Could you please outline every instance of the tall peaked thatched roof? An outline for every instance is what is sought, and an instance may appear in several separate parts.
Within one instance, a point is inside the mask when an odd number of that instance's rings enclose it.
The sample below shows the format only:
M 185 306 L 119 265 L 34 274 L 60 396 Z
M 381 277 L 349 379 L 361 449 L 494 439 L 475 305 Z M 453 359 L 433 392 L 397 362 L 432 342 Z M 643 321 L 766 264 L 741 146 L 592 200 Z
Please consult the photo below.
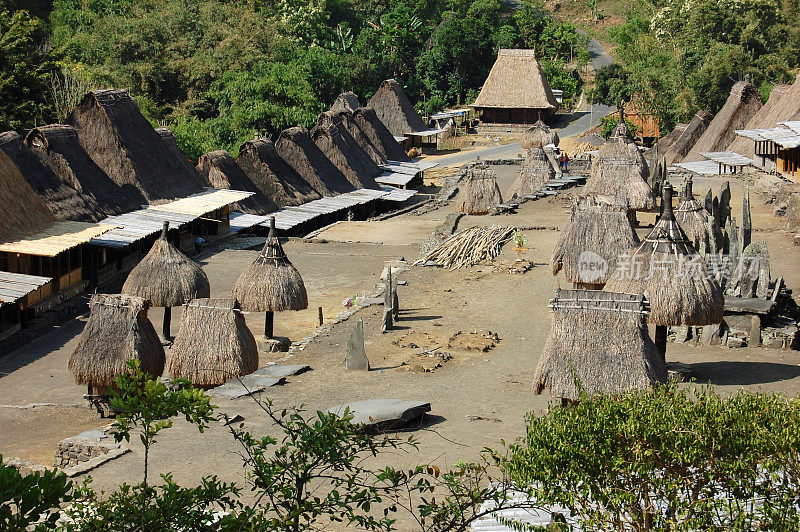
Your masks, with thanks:
M 653 229 L 629 256 L 618 262 L 605 287 L 607 291 L 635 294 L 644 294 L 650 302 L 651 308 L 650 320 L 657 325 L 665 326 L 676 325 L 705 325 L 719 323 L 723 318 L 724 297 L 721 288 L 709 274 L 705 263 L 676 221 L 672 207 L 672 187 L 668 182 L 663 187 L 663 212 Z
M 164 222 L 164 228 L 160 238 L 156 240 L 148 253 L 129 274 L 122 288 L 122 293 L 143 298 L 151 302 L 154 306 L 169 307 L 181 305 L 193 299 L 211 296 L 208 278 L 202 268 L 170 243 L 167 238 L 168 222 Z
M 521 141 L 521 145 L 524 149 L 529 150 L 537 148 L 541 148 L 550 144 L 559 145 L 559 138 L 556 132 L 552 130 L 539 119 L 534 125 L 523 132 Z
M 339 94 L 329 110 L 333 112 L 339 112 L 343 111 L 352 112 L 361 107 L 360 99 L 353 91 L 346 91 Z
M 330 161 L 314 142 L 305 127 L 297 126 L 282 131 L 275 145 L 277 152 L 292 168 L 308 182 L 322 195 L 329 196 L 352 191 L 356 188 L 344 175 L 334 163 Z
M 298 205 L 321 197 L 321 194 L 278 154 L 274 145 L 269 139 L 254 139 L 244 143 L 240 148 L 236 162 L 263 194 L 280 207 L 291 205 Z
M 473 106 L 477 108 L 518 108 L 552 110 L 559 108 L 555 98 L 533 50 L 527 49 L 500 49 L 496 60 Z
M 376 165 L 386 164 L 388 159 L 384 156 L 381 149 L 375 146 L 373 142 L 354 118 L 353 113 L 348 111 L 341 111 L 337 113 L 341 122 L 341 126 L 350 134 L 358 145 L 369 157 Z
M 536 193 L 548 180 L 554 177 L 554 170 L 542 148 L 533 148 L 526 156 L 521 165 L 518 176 L 506 194 L 506 198 L 517 197 L 521 198 L 525 196 Z
M 94 196 L 87 194 L 82 194 L 68 184 L 64 182 L 48 167 L 44 165 L 24 143 L 20 135 L 13 131 L 0 133 L 0 148 L 13 162 L 34 191 L 44 200 L 57 219 L 64 220 L 95 222 L 103 218 L 103 211 Z
M 684 158 L 684 162 L 690 162 L 706 160 L 700 153 L 724 151 L 735 138 L 735 130 L 744 128 L 762 107 L 761 97 L 759 91 L 753 84 L 746 81 L 740 81 L 734 85 L 725 104 L 711 122 L 703 134 Z
M 105 388 L 111 386 L 114 378 L 128 372 L 127 364 L 128 360 L 138 360 L 142 371 L 155 376 L 160 376 L 163 372 L 165 361 L 164 349 L 158 336 L 147 316 L 147 311 L 150 305 L 146 300 L 135 296 L 115 294 L 114 295 L 94 294 L 89 302 L 90 315 L 75 349 L 69 358 L 68 367 L 74 376 L 76 383 Z
M 69 122 L 77 130 L 80 143 L 92 159 L 120 186 L 128 184 L 137 187 L 149 202 L 181 198 L 202 191 L 202 181 L 185 157 L 179 157 L 154 129 L 141 113 L 137 104 L 126 91 L 118 89 L 95 90 L 86 95 L 71 114 Z
M 554 249 L 551 261 L 552 272 L 554 276 L 563 268 L 567 282 L 595 284 L 603 284 L 607 282 L 609 274 L 613 271 L 619 257 L 629 252 L 638 245 L 639 240 L 627 214 L 627 206 L 616 203 L 613 198 L 592 196 L 574 198 L 569 220 L 561 233 Z M 606 264 L 606 270 L 589 267 Z
M 587 395 L 599 393 L 617 393 L 635 389 L 645 389 L 667 381 L 667 369 L 649 336 L 646 324 L 647 304 L 641 295 L 635 295 L 587 290 L 559 290 L 550 304 L 554 314 L 551 329 L 534 375 L 534 392 L 539 394 L 547 387 L 552 396 L 572 400 L 581 400 L 580 386 Z
M 0 243 L 16 240 L 26 235 L 36 234 L 51 225 L 55 220 L 53 213 L 44 201 L 33 190 L 30 185 L 23 177 L 20 170 L 6 154 L 0 149 L 0 215 Z M 19 199 L 25 197 L 25 202 Z
M 229 379 L 250 374 L 258 368 L 258 350 L 255 338 L 246 325 L 244 315 L 238 311 L 238 303 L 233 299 L 211 299 L 205 298 L 192 300 L 184 306 L 182 316 L 180 329 L 168 354 L 166 362 L 167 372 L 174 377 L 187 378 L 193 385 L 207 388 L 223 384 Z
M 338 114 L 331 111 L 320 114 L 317 123 L 310 133 L 313 140 L 320 149 L 337 167 L 356 188 L 380 188 L 374 180 L 383 172 L 350 134 L 347 130 Z
M 709 250 L 709 221 L 713 221 L 713 217 L 693 196 L 693 187 L 692 178 L 689 177 L 684 187 L 684 192 L 680 202 L 674 212 L 676 220 L 693 246 L 698 251 L 702 249 L 708 252 L 715 252 L 716 250 Z
M 374 110 L 368 107 L 362 107 L 353 112 L 353 119 L 379 152 L 383 159 L 397 161 L 409 161 L 410 159 L 406 153 L 383 122 L 380 120 Z
M 76 130 L 71 125 L 53 124 L 32 129 L 25 137 L 25 144 L 40 160 L 45 165 L 64 182 L 70 185 L 82 194 L 93 196 L 97 202 L 103 215 L 114 215 L 139 209 L 146 201 L 140 191 L 131 185 L 119 186 L 90 158 L 79 142 Z
M 235 204 L 232 208 L 244 212 L 254 214 L 266 214 L 277 210 L 277 205 L 259 189 L 241 168 L 227 150 L 216 150 L 202 155 L 199 160 L 196 169 L 199 174 L 211 187 L 219 189 L 229 189 L 256 192 L 253 196 Z
M 232 297 L 239 301 L 243 310 L 254 312 L 276 312 L 288 310 L 301 310 L 308 307 L 308 297 L 302 278 L 297 270 L 288 259 L 275 232 L 275 218 L 271 217 L 270 230 L 264 247 L 254 262 L 244 270 L 234 285 Z
M 175 160 L 180 162 L 183 168 L 188 172 L 195 171 L 195 166 L 192 162 L 180 148 L 179 148 L 177 140 L 170 128 L 161 126 L 155 129 L 161 138 L 163 142 Z
M 380 120 L 394 136 L 402 136 L 429 129 L 412 105 L 399 83 L 394 79 L 389 79 L 382 82 L 378 90 L 368 102 L 367 107 L 373 109 Z
M 677 136 L 672 144 L 665 150 L 659 149 L 659 155 L 663 156 L 666 160 L 668 165 L 678 162 L 681 162 L 691 149 L 697 142 L 704 133 L 714 117 L 706 111 L 701 110 L 695 114 L 689 124 L 684 127 Z
M 502 202 L 502 196 L 495 176 L 487 164 L 476 164 L 467 169 L 459 184 L 460 191 L 456 201 L 457 210 L 467 214 L 478 215 L 487 214 L 492 207 Z

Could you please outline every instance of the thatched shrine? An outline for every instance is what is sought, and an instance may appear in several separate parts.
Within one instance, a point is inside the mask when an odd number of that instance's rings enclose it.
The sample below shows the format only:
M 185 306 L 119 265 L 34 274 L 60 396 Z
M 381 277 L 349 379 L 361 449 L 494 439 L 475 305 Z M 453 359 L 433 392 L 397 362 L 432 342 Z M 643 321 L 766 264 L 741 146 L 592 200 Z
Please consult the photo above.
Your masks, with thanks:
M 527 195 L 534 194 L 549 180 L 553 178 L 554 174 L 554 170 L 542 148 L 532 148 L 522 163 L 517 178 L 511 186 L 506 195 L 509 198 L 517 197 L 521 198 Z
M 459 185 L 460 190 L 456 202 L 457 210 L 466 214 L 479 215 L 487 214 L 492 207 L 503 201 L 496 177 L 489 167 L 484 164 L 476 164 L 467 169 Z
M 324 196 L 330 196 L 352 191 L 356 188 L 333 163 L 326 156 L 314 142 L 307 129 L 297 126 L 283 130 L 275 144 L 276 151 L 285 162 L 290 166 L 317 191 Z
M 366 151 L 361 147 L 347 130 L 339 114 L 331 112 L 320 113 L 317 123 L 310 133 L 313 141 L 328 158 L 345 176 L 356 188 L 369 188 L 378 189 L 379 187 L 375 180 L 382 172 Z
M 523 132 L 521 140 L 521 145 L 523 149 L 530 150 L 542 148 L 551 144 L 557 146 L 560 140 L 556 132 L 551 129 L 539 119 L 534 125 Z
M 667 381 L 667 369 L 648 334 L 646 319 L 648 311 L 647 302 L 641 294 L 628 294 L 586 290 L 559 290 L 550 304 L 553 314 L 552 326 L 534 375 L 534 392 L 539 395 L 546 387 L 552 396 L 573 402 L 583 399 L 582 394 L 616 393 L 637 389 L 646 389 Z
M 233 157 L 225 150 L 216 150 L 202 155 L 199 160 L 196 169 L 202 178 L 212 187 L 218 189 L 228 189 L 248 191 L 257 193 L 231 206 L 231 208 L 247 213 L 256 214 L 265 214 L 276 211 L 279 207 L 258 188 L 241 168 Z
M 308 308 L 308 297 L 302 278 L 297 270 L 288 259 L 276 234 L 275 225 L 275 217 L 270 217 L 270 231 L 264 246 L 255 261 L 243 271 L 233 287 L 232 295 L 240 304 L 243 310 L 249 312 L 266 312 L 265 331 L 265 339 L 273 338 L 274 312 L 289 310 L 302 310 Z
M 395 161 L 409 161 L 410 159 L 407 154 L 389 130 L 378 117 L 374 109 L 367 107 L 362 107 L 353 112 L 353 119 L 380 154 L 383 159 Z
M 713 253 L 719 251 L 716 249 L 711 249 L 709 235 L 709 231 L 717 229 L 709 224 L 715 224 L 713 216 L 694 198 L 692 189 L 693 185 L 692 179 L 690 175 L 685 183 L 682 197 L 680 202 L 674 211 L 676 221 L 696 250 L 703 253 Z
M 299 205 L 321 197 L 320 193 L 278 154 L 274 144 L 268 139 L 259 138 L 248 141 L 241 145 L 236 162 L 262 193 L 280 207 Z
M 166 362 L 167 372 L 174 377 L 187 378 L 194 386 L 208 388 L 224 384 L 229 379 L 250 374 L 258 368 L 258 350 L 255 338 L 246 325 L 244 315 L 238 308 L 238 303 L 233 299 L 211 299 L 204 298 L 192 300 L 184 306 L 180 329 L 168 354 Z
M 170 339 L 171 307 L 181 305 L 193 299 L 210 297 L 210 287 L 208 279 L 202 268 L 168 241 L 169 223 L 165 221 L 160 238 L 156 240 L 148 253 L 129 274 L 122 288 L 122 293 L 143 298 L 149 301 L 153 306 L 164 307 L 163 334 L 164 339 Z

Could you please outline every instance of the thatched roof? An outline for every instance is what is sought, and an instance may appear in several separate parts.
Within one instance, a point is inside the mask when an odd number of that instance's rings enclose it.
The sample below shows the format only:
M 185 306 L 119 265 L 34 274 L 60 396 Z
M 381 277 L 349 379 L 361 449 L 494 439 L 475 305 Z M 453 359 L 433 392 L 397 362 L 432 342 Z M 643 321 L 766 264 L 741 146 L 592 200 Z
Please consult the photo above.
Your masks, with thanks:
M 138 360 L 142 371 L 155 376 L 160 376 L 163 372 L 165 361 L 165 353 L 160 340 L 152 324 L 147 317 L 149 302 L 139 297 L 116 294 L 112 295 L 94 294 L 89 302 L 90 315 L 75 349 L 69 358 L 68 367 L 78 384 L 86 384 L 96 387 L 107 387 L 113 384 L 113 379 L 128 372 L 127 364 L 128 360 Z
M 663 187 L 663 213 L 652 230 L 636 249 L 624 260 L 620 260 L 609 278 L 604 290 L 633 294 L 644 294 L 650 302 L 651 308 L 650 320 L 657 325 L 667 326 L 676 325 L 705 325 L 719 323 L 723 316 L 724 297 L 721 288 L 709 274 L 704 260 L 697 252 L 675 219 L 672 207 L 672 186 L 667 182 Z
M 325 196 L 329 196 L 352 191 L 356 188 L 333 163 L 326 156 L 313 141 L 308 131 L 304 127 L 296 126 L 282 131 L 275 145 L 277 152 L 289 165 L 321 194 Z
M 500 49 L 496 60 L 473 106 L 477 108 L 516 108 L 554 110 L 558 108 L 558 104 L 535 55 L 534 50 L 524 49 Z
M 374 180 L 383 172 L 350 134 L 347 130 L 338 114 L 330 112 L 321 113 L 315 126 L 311 131 L 311 138 L 320 149 L 337 167 L 356 188 L 380 188 Z
M 93 196 L 97 202 L 101 211 L 102 217 L 120 214 L 138 209 L 147 202 L 139 190 L 131 185 L 119 186 L 92 160 L 80 144 L 76 130 L 71 125 L 53 124 L 32 129 L 25 137 L 25 145 L 63 182 L 73 187 L 81 194 Z
M 234 158 L 225 150 L 216 150 L 202 155 L 199 160 L 196 169 L 200 176 L 212 187 L 218 189 L 228 189 L 255 192 L 256 194 L 231 206 L 232 209 L 247 213 L 263 215 L 277 210 L 278 206 L 258 188 L 239 166 Z
M 380 120 L 394 136 L 402 136 L 429 129 L 412 105 L 399 83 L 394 79 L 389 79 L 382 82 L 378 90 L 368 102 L 367 107 L 373 109 Z
M 673 130 L 659 139 L 653 147 L 650 153 L 651 157 L 657 154 L 659 157 L 663 157 L 675 143 L 688 126 L 688 123 L 677 123 Z
M 231 378 L 247 375 L 258 369 L 258 350 L 255 338 L 245 323 L 244 315 L 238 311 L 238 303 L 233 299 L 193 299 L 183 307 L 180 329 L 168 354 L 166 362 L 167 372 L 174 377 L 187 378 L 193 385 L 205 388 L 221 385 Z
M 181 151 L 178 145 L 177 140 L 170 128 L 162 126 L 155 129 L 161 138 L 163 142 L 175 160 L 180 161 L 183 167 L 194 170 L 194 163 L 187 157 L 185 153 Z
M 604 284 L 615 267 L 619 257 L 629 252 L 639 244 L 639 240 L 627 214 L 627 206 L 616 203 L 613 198 L 592 196 L 574 198 L 569 220 L 560 234 L 551 259 L 551 268 L 554 276 L 562 269 L 568 282 L 579 283 Z M 606 270 L 587 269 L 587 264 L 600 264 L 600 257 L 607 266 Z
M 301 310 L 308 307 L 307 293 L 302 279 L 299 273 L 289 260 L 285 253 L 275 232 L 275 218 L 271 217 L 270 222 L 271 228 L 264 247 L 254 262 L 244 270 L 235 283 L 232 293 L 232 297 L 239 301 L 242 309 L 246 311 L 257 312 L 267 311 L 276 312 L 287 310 Z
M 141 113 L 137 104 L 126 91 L 118 89 L 93 91 L 85 96 L 72 113 L 69 122 L 77 130 L 80 143 L 98 166 L 120 186 L 128 184 L 137 187 L 149 202 L 181 198 L 202 191 L 202 180 L 185 157 L 180 157 L 159 135 Z
M 254 139 L 244 143 L 240 148 L 236 162 L 263 194 L 280 207 L 291 205 L 299 205 L 312 200 L 321 198 L 321 194 L 278 154 L 274 145 L 269 139 Z
M 559 290 L 550 304 L 554 314 L 551 329 L 534 375 L 534 392 L 539 394 L 547 387 L 551 396 L 573 400 L 581 400 L 579 385 L 586 394 L 615 393 L 638 389 L 645 389 L 667 381 L 667 369 L 649 336 L 645 320 L 647 307 L 641 295 L 635 295 L 587 290 Z
M 684 186 L 684 192 L 680 202 L 674 212 L 676 220 L 683 231 L 696 250 L 702 249 L 708 251 L 713 252 L 716 250 L 709 250 L 709 220 L 713 220 L 711 213 L 707 212 L 693 196 L 692 185 L 692 178 L 689 177 Z
M 101 208 L 94 196 L 87 194 L 82 194 L 74 188 L 60 179 L 49 167 L 45 166 L 23 142 L 22 136 L 13 131 L 0 133 L 0 148 L 11 160 L 31 187 L 46 203 L 57 219 L 78 221 L 95 222 L 105 217 Z
M 488 166 L 484 164 L 469 166 L 459 184 L 460 191 L 456 201 L 457 211 L 475 215 L 487 214 L 492 206 L 502 203 L 502 196 L 494 174 Z
M 686 125 L 668 148 L 664 151 L 659 147 L 659 155 L 664 157 L 669 165 L 682 161 L 691 149 L 697 142 L 704 133 L 712 121 L 714 115 L 702 110 L 695 114 L 689 124 Z
M 397 141 L 389 130 L 379 118 L 373 109 L 366 107 L 362 107 L 353 112 L 353 119 L 378 151 L 383 159 L 397 161 L 409 161 L 410 159 L 402 147 Z
M 735 130 L 744 128 L 762 107 L 761 97 L 759 91 L 753 84 L 746 81 L 740 81 L 733 85 L 727 101 L 711 122 L 706 130 L 684 158 L 683 162 L 691 162 L 705 160 L 701 153 L 724 151 L 736 137 Z
M 522 163 L 516 179 L 506 194 L 507 198 L 517 197 L 521 198 L 525 196 L 536 192 L 550 179 L 554 177 L 554 171 L 544 151 L 540 148 L 533 148 L 526 156 Z
M 53 224 L 55 218 L 52 212 L 45 202 L 34 192 L 30 185 L 23 177 L 20 170 L 6 154 L 3 150 L 0 150 L 0 206 L 0 243 L 15 241 L 24 236 L 36 234 Z M 26 198 L 20 202 L 19 198 Z
M 353 91 L 346 91 L 339 94 L 329 110 L 333 112 L 339 112 L 343 111 L 352 112 L 361 107 L 360 99 Z
M 537 148 L 541 148 L 550 144 L 559 145 L 559 138 L 556 132 L 552 130 L 539 119 L 534 125 L 523 132 L 521 141 L 521 145 L 524 149 L 529 150 Z
M 379 165 L 386 164 L 388 159 L 382 154 L 382 150 L 374 145 L 372 141 L 362 129 L 354 118 L 353 113 L 348 111 L 341 111 L 337 113 L 341 122 L 341 126 L 350 134 L 358 145 L 369 157 L 374 164 Z
M 170 243 L 167 238 L 168 222 L 164 222 L 164 228 L 160 238 L 156 240 L 148 253 L 129 274 L 122 288 L 122 293 L 143 298 L 151 302 L 154 306 L 169 307 L 181 305 L 193 299 L 211 296 L 208 278 L 202 268 Z

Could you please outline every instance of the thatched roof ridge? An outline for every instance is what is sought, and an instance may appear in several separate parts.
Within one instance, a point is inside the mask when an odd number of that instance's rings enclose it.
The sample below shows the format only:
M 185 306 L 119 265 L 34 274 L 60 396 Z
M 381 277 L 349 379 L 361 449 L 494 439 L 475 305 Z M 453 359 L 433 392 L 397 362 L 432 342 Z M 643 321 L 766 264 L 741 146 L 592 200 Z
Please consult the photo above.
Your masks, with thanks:
M 727 101 L 711 122 L 703 134 L 684 158 L 683 162 L 691 162 L 705 160 L 701 153 L 708 152 L 724 151 L 736 137 L 735 130 L 744 128 L 762 107 L 761 97 L 759 91 L 753 84 L 746 81 L 740 81 L 733 85 Z
M 49 167 L 45 166 L 33 152 L 25 145 L 21 136 L 14 131 L 0 133 L 0 148 L 13 162 L 34 191 L 44 200 L 57 219 L 64 220 L 95 222 L 105 217 L 101 208 L 95 197 L 89 194 L 82 194 L 74 188 L 60 179 Z
M 102 217 L 119 214 L 139 209 L 146 201 L 140 191 L 131 185 L 121 187 L 110 178 L 89 156 L 80 144 L 76 130 L 72 126 L 61 124 L 52 124 L 31 129 L 25 137 L 25 144 L 39 159 L 46 166 L 63 181 L 82 194 L 93 196 L 97 202 L 102 213 Z
M 502 196 L 495 176 L 491 169 L 485 164 L 476 164 L 467 169 L 459 184 L 460 191 L 456 201 L 457 211 L 475 215 L 487 214 L 492 207 L 502 202 Z
M 37 195 L 22 175 L 20 170 L 2 149 L 0 151 L 0 204 L 0 243 L 15 241 L 27 235 L 32 235 L 40 232 L 54 223 L 55 217 L 43 199 Z M 25 201 L 18 200 L 25 197 Z
M 337 167 L 356 188 L 369 188 L 378 189 L 379 187 L 375 181 L 382 171 L 349 133 L 337 113 L 326 112 L 320 114 L 316 125 L 311 131 L 311 138 L 320 149 Z
M 237 163 L 227 150 L 216 150 L 202 155 L 199 160 L 196 169 L 199 174 L 211 187 L 219 189 L 229 189 L 255 192 L 256 194 L 230 207 L 233 209 L 247 213 L 263 215 L 277 210 L 278 206 L 258 188 Z
M 678 162 L 681 162 L 695 144 L 704 133 L 712 121 L 713 117 L 709 112 L 702 110 L 695 114 L 689 124 L 686 125 L 668 149 L 664 150 L 659 149 L 659 153 L 665 157 L 668 165 Z
M 684 191 L 679 205 L 675 208 L 674 212 L 676 220 L 695 249 L 699 251 L 701 248 L 707 251 L 713 252 L 716 250 L 709 250 L 709 244 L 708 223 L 712 216 L 693 196 L 693 186 L 691 177 L 689 177 L 684 187 Z
M 639 240 L 627 214 L 627 206 L 616 203 L 613 198 L 592 196 L 574 198 L 569 220 L 560 234 L 554 249 L 550 265 L 554 276 L 563 268 L 567 282 L 601 284 L 607 282 L 610 272 L 614 270 L 619 257 L 629 252 L 639 244 Z M 603 259 L 607 265 L 607 271 L 589 270 L 581 270 L 581 261 L 586 258 L 584 253 L 596 255 Z M 591 255 L 588 258 L 597 259 Z
M 155 129 L 161 138 L 163 142 L 175 160 L 180 162 L 182 167 L 188 172 L 196 172 L 195 166 L 192 162 L 179 147 L 176 138 L 170 128 L 163 126 Z
M 168 354 L 166 362 L 167 372 L 174 377 L 187 378 L 193 385 L 207 388 L 223 384 L 229 379 L 253 373 L 258 367 L 258 350 L 255 338 L 245 323 L 244 315 L 238 311 L 238 304 L 235 299 L 215 299 L 204 298 L 192 300 L 183 307 L 180 329 Z
M 280 207 L 291 205 L 299 205 L 321 197 L 320 193 L 277 153 L 274 143 L 267 139 L 254 139 L 244 143 L 239 150 L 239 155 L 236 159 L 237 163 L 262 193 Z
M 537 148 L 541 148 L 550 144 L 559 145 L 559 138 L 556 132 L 550 128 L 539 119 L 534 125 L 523 132 L 521 140 L 521 145 L 524 149 L 529 150 Z
M 208 279 L 202 268 L 170 243 L 167 238 L 168 222 L 165 222 L 161 237 L 155 241 L 149 252 L 129 274 L 122 288 L 122 293 L 143 298 L 151 302 L 154 306 L 169 307 L 181 305 L 195 298 L 210 297 L 210 288 Z
M 274 229 L 274 217 L 272 217 L 270 233 L 261 252 L 252 264 L 245 269 L 237 280 L 232 291 L 232 297 L 238 300 L 243 310 L 253 312 L 277 312 L 287 310 L 302 310 L 308 307 L 308 297 L 302 278 L 296 268 L 291 264 L 282 247 Z
M 333 163 L 326 156 L 313 141 L 307 129 L 301 126 L 296 126 L 281 131 L 275 146 L 278 153 L 290 166 L 322 195 L 329 196 L 352 191 L 356 188 Z
M 343 111 L 352 112 L 361 107 L 361 103 L 359 97 L 352 91 L 346 91 L 339 94 L 329 110 L 333 112 L 339 112 Z
M 165 357 L 163 346 L 152 324 L 147 317 L 149 302 L 139 297 L 117 294 L 112 295 L 94 294 L 89 302 L 90 314 L 77 345 L 68 360 L 68 367 L 78 384 L 87 384 L 94 387 L 110 387 L 113 383 L 113 379 L 128 372 L 127 364 L 128 360 L 139 360 L 141 371 L 159 377 L 163 372 Z
M 383 81 L 378 90 L 368 102 L 367 107 L 372 108 L 380 120 L 394 136 L 402 136 L 429 129 L 417 112 L 400 85 L 395 79 L 388 79 Z
M 527 195 L 536 193 L 548 180 L 554 178 L 554 170 L 542 148 L 533 148 L 526 156 L 521 165 L 518 176 L 509 189 L 506 194 L 507 198 L 517 197 L 521 198 Z
M 386 164 L 388 159 L 382 154 L 382 150 L 376 147 L 354 118 L 353 113 L 348 111 L 339 111 L 338 115 L 341 125 L 353 138 L 358 145 L 369 157 L 372 162 L 376 165 Z
M 128 184 L 137 187 L 149 202 L 181 198 L 202 191 L 202 181 L 185 157 L 179 157 L 154 129 L 141 113 L 137 104 L 125 90 L 118 89 L 95 90 L 86 95 L 71 114 L 69 122 L 77 130 L 80 143 L 92 159 L 120 186 Z
M 496 60 L 473 106 L 477 108 L 521 108 L 554 110 L 558 108 L 558 104 L 555 98 L 533 50 L 525 49 L 500 49 Z
M 382 121 L 378 117 L 374 110 L 368 107 L 362 107 L 353 112 L 353 119 L 379 152 L 383 159 L 396 161 L 409 161 L 410 159 L 405 151 Z
M 649 335 L 645 320 L 647 306 L 642 296 L 589 290 L 559 290 L 550 304 L 554 314 L 551 329 L 534 375 L 534 392 L 539 394 L 547 387 L 552 396 L 573 400 L 581 400 L 580 386 L 586 394 L 617 393 L 635 389 L 645 389 L 667 381 L 667 369 Z

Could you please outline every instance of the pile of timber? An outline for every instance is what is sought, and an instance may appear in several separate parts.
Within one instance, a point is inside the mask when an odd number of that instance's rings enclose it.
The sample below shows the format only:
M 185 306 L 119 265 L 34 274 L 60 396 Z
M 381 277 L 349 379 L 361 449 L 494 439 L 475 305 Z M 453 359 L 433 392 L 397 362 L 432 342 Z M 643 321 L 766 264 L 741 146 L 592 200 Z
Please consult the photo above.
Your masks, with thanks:
M 503 245 L 513 237 L 516 228 L 498 226 L 484 227 L 480 226 L 466 229 L 449 238 L 437 247 L 418 259 L 414 264 L 435 265 L 453 270 L 493 260 L 500 252 Z

